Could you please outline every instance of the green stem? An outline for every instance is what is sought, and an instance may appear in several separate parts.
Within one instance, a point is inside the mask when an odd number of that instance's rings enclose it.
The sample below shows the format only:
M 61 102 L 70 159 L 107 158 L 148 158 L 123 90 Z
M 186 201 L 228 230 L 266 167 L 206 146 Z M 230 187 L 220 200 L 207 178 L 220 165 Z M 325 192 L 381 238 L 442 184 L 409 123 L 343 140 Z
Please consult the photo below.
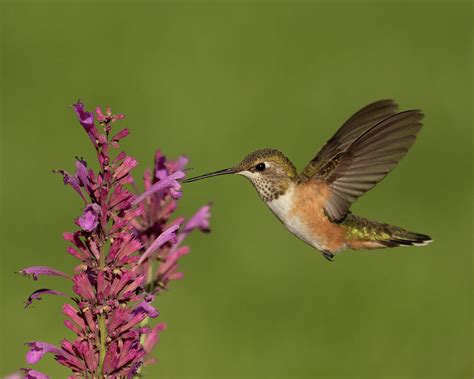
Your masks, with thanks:
M 146 326 L 149 322 L 149 317 L 147 317 L 140 323 L 140 327 L 142 327 Z M 145 338 L 145 334 L 142 334 L 140 341 L 141 345 L 143 345 Z M 141 371 L 143 367 L 143 365 L 138 368 L 137 375 L 140 376 Z
M 103 314 L 99 314 L 98 323 L 100 337 L 99 346 L 99 371 L 98 369 L 99 378 L 105 377 L 103 371 L 103 364 L 105 359 L 106 351 L 106 333 L 107 335 L 105 317 Z M 99 272 L 103 271 L 105 264 L 105 253 L 102 245 L 99 251 Z
M 106 328 L 105 319 L 104 315 L 100 315 L 98 320 L 99 326 L 100 339 L 99 362 L 99 373 L 100 377 L 103 377 L 103 364 L 105 359 L 106 351 Z

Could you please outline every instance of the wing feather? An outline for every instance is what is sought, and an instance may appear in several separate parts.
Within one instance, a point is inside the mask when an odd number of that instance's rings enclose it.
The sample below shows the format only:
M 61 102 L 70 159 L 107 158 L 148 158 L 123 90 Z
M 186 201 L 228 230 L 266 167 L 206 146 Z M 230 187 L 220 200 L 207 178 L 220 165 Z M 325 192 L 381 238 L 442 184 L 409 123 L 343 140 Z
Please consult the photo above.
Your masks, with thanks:
M 394 103 L 387 100 L 375 103 L 364 108 L 349 119 L 328 142 L 304 170 L 302 174 L 302 179 L 307 180 L 311 179 L 322 180 L 329 185 L 331 192 L 324 211 L 332 221 L 338 221 L 345 217 L 352 203 L 359 197 L 372 188 L 388 174 L 398 163 L 414 143 L 417 135 L 421 128 L 423 115 L 420 110 L 411 110 L 398 113 L 394 113 Z M 346 127 L 347 124 L 355 126 L 356 131 Z M 384 118 L 371 117 L 367 114 L 376 114 Z M 374 109 L 379 110 L 384 109 L 384 112 L 374 113 Z M 368 124 L 358 123 L 364 119 Z M 366 110 L 372 108 L 372 113 Z
M 322 175 L 317 174 L 314 176 L 325 180 L 330 186 L 332 192 L 325 210 L 329 218 L 334 221 L 340 220 L 346 215 L 352 203 L 363 194 L 372 188 L 388 174 L 398 163 L 414 143 L 422 125 L 423 114 L 416 109 L 395 114 L 378 123 L 356 139 L 340 156 L 335 164 L 328 163 L 330 171 L 321 170 Z
M 389 99 L 377 101 L 368 105 L 357 112 L 347 120 L 309 163 L 303 171 L 301 176 L 307 178 L 313 177 L 326 163 L 332 159 L 339 153 L 345 150 L 352 142 L 369 129 L 379 122 L 391 115 L 396 113 L 398 106 L 394 101 Z

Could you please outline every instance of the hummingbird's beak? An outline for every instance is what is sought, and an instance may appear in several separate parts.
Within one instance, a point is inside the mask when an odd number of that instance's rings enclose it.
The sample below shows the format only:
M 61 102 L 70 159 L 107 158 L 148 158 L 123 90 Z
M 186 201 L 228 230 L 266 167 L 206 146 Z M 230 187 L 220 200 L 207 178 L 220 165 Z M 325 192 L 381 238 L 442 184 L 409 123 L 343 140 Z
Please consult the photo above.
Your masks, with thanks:
M 233 174 L 237 172 L 234 168 L 228 168 L 226 169 L 225 169 L 210 173 L 194 177 L 184 180 L 183 183 L 187 183 L 192 182 L 199 180 L 204 179 L 211 177 L 229 174 Z

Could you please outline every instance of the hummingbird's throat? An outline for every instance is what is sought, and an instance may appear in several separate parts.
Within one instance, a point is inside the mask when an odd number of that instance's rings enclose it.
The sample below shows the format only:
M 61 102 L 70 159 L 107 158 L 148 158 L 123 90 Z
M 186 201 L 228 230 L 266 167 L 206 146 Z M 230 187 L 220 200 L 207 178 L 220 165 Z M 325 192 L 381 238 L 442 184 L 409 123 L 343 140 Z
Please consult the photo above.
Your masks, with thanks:
M 261 177 L 259 178 L 251 178 L 252 183 L 261 197 L 265 202 L 269 202 L 274 200 L 283 195 L 284 195 L 290 184 L 286 182 L 273 181 Z
M 263 175 L 259 173 L 247 171 L 242 171 L 237 173 L 249 179 L 256 189 L 260 196 L 265 202 L 269 202 L 276 199 L 280 196 L 284 195 L 291 183 L 291 179 L 275 175 Z

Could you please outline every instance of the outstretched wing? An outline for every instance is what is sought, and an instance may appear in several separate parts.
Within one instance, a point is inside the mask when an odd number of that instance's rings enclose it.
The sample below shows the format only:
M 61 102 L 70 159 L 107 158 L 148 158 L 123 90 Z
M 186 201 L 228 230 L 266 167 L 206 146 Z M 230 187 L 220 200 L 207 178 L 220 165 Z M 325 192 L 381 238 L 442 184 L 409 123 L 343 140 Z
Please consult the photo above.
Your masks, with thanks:
M 346 127 L 347 123 L 328 142 L 303 172 L 304 177 L 323 181 L 329 186 L 331 193 L 325 207 L 326 214 L 333 222 L 342 219 L 347 213 L 352 203 L 363 194 L 372 188 L 394 168 L 416 140 L 416 136 L 422 125 L 423 114 L 417 110 L 413 110 L 397 113 L 391 113 L 373 123 L 369 126 L 358 125 L 359 134 L 353 138 L 353 132 Z M 350 133 L 351 137 L 344 137 Z M 316 164 L 312 163 L 319 158 Z
M 307 178 L 310 178 L 317 174 L 322 167 L 339 153 L 345 150 L 355 139 L 379 122 L 391 115 L 396 113 L 398 107 L 394 100 L 381 100 L 370 104 L 361 109 L 350 117 L 337 131 L 332 138 L 327 141 L 326 143 L 316 155 L 308 164 L 304 169 L 301 175 Z

